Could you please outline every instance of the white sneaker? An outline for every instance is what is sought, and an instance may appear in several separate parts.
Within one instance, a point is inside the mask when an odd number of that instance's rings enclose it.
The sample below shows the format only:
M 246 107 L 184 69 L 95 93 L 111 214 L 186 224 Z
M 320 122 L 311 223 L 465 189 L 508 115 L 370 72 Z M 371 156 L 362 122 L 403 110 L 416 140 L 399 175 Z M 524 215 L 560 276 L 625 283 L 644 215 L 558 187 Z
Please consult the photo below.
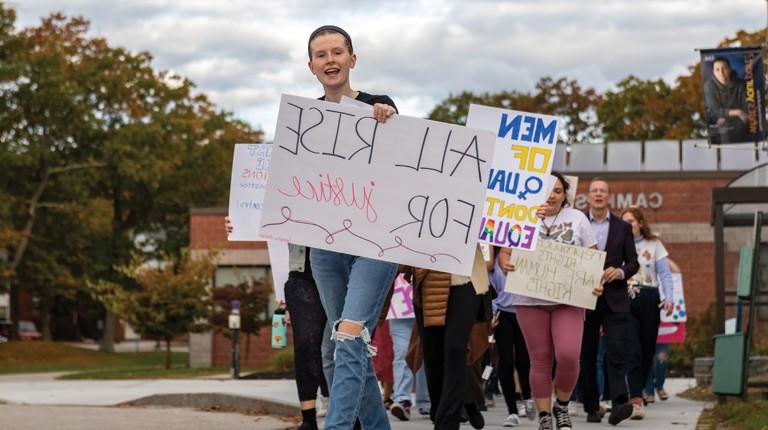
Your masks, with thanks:
M 329 403 L 329 397 L 319 396 L 316 400 L 316 416 L 319 417 L 325 417 L 326 415 L 327 410 L 327 406 Z
M 533 399 L 528 399 L 524 401 L 526 414 L 528 418 L 528 419 L 532 421 L 536 419 L 536 415 L 537 415 L 535 404 Z
M 503 424 L 502 427 L 516 427 L 520 426 L 521 422 L 519 416 L 516 414 L 510 414 Z

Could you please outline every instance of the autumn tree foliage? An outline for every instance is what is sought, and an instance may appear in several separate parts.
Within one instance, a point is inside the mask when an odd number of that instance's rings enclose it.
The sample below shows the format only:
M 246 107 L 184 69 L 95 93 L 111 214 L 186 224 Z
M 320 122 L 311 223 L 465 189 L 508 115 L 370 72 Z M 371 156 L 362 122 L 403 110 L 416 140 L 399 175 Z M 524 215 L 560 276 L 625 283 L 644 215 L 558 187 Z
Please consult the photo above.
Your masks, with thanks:
M 187 252 L 183 252 L 180 257 L 158 261 L 144 262 L 136 257 L 129 265 L 118 268 L 119 272 L 130 280 L 132 285 L 128 287 L 108 281 L 100 281 L 92 286 L 102 301 L 120 318 L 128 322 L 134 330 L 149 337 L 164 341 L 166 352 L 165 369 L 171 368 L 171 341 L 174 337 L 207 328 L 207 321 L 211 311 L 211 293 L 209 288 L 215 268 L 215 253 L 202 255 L 191 258 Z
M 0 236 L 5 239 L 0 245 L 7 261 L 0 262 L 0 274 L 11 287 L 12 302 L 23 288 L 37 299 L 40 314 L 45 315 L 54 297 L 73 297 L 75 291 L 85 291 L 86 281 L 123 282 L 114 268 L 128 264 L 134 252 L 178 256 L 189 240 L 188 211 L 190 207 L 225 205 L 234 142 L 260 142 L 263 134 L 216 107 L 185 77 L 152 68 L 152 55 L 109 45 L 106 39 L 89 35 L 89 22 L 82 18 L 53 14 L 34 27 L 16 30 L 14 9 L 0 3 Z M 113 318 L 107 309 L 102 349 L 111 350 Z
M 258 335 L 261 327 L 271 323 L 269 315 L 265 316 L 273 289 L 270 281 L 266 279 L 247 279 L 235 284 L 217 286 L 213 292 L 214 311 L 211 317 L 211 324 L 213 328 L 229 336 L 228 319 L 232 306 L 232 302 L 236 300 L 240 303 L 241 332 L 245 334 L 245 353 L 240 359 L 250 357 L 251 335 Z
M 594 88 L 584 88 L 577 81 L 565 77 L 557 78 L 545 77 L 539 80 L 533 91 L 528 92 L 516 90 L 477 94 L 470 92 L 463 92 L 447 97 L 428 114 L 430 119 L 459 124 L 465 124 L 469 107 L 471 103 L 560 116 L 563 120 L 564 128 L 561 132 L 560 141 L 572 144 L 629 140 L 684 139 L 702 138 L 707 134 L 702 112 L 704 108 L 700 67 L 697 63 L 688 67 L 688 73 L 677 77 L 671 84 L 661 79 L 642 79 L 631 75 L 618 82 L 615 87 L 599 94 Z M 749 46 L 762 45 L 766 40 L 766 29 L 753 32 L 739 31 L 735 36 L 725 38 L 718 47 Z

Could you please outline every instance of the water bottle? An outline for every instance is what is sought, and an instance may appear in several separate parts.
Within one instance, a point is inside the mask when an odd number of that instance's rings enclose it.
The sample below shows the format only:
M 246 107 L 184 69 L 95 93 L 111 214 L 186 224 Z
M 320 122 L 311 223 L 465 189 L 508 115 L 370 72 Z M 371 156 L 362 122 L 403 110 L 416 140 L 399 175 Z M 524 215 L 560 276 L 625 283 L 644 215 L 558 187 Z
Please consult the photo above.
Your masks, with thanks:
M 272 348 L 278 349 L 287 347 L 287 338 L 286 333 L 287 325 L 285 321 L 285 309 L 276 309 L 273 315 L 272 322 Z

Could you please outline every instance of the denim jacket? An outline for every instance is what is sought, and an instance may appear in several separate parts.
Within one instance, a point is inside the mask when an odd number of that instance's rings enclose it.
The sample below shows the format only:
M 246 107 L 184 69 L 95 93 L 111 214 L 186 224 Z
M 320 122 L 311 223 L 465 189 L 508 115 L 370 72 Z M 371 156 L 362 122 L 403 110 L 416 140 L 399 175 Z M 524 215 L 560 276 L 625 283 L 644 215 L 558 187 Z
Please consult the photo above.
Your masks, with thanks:
M 294 272 L 292 271 L 305 272 L 306 251 L 306 247 L 304 246 L 289 244 L 289 271 Z

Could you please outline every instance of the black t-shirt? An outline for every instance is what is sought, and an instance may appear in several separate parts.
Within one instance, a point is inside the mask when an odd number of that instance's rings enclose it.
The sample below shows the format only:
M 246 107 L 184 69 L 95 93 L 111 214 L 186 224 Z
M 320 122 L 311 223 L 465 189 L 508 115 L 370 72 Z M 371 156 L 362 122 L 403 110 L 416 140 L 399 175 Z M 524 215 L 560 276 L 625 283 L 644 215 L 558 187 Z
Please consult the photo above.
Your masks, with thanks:
M 397 112 L 397 108 L 393 101 L 389 96 L 383 95 L 375 95 L 359 91 L 356 100 L 372 105 L 379 103 L 386 104 L 393 107 Z M 303 278 L 304 279 L 312 279 L 312 274 L 310 262 L 310 247 L 307 246 L 305 256 L 305 272 L 291 271 L 288 276 Z M 324 100 L 325 96 L 319 98 L 319 100 Z
M 365 103 L 371 105 L 378 103 L 386 104 L 395 108 L 396 112 L 398 111 L 397 107 L 393 101 L 389 96 L 385 95 L 375 95 L 359 91 L 357 97 L 354 99 Z M 325 100 L 325 96 L 323 96 L 318 99 L 321 100 Z

